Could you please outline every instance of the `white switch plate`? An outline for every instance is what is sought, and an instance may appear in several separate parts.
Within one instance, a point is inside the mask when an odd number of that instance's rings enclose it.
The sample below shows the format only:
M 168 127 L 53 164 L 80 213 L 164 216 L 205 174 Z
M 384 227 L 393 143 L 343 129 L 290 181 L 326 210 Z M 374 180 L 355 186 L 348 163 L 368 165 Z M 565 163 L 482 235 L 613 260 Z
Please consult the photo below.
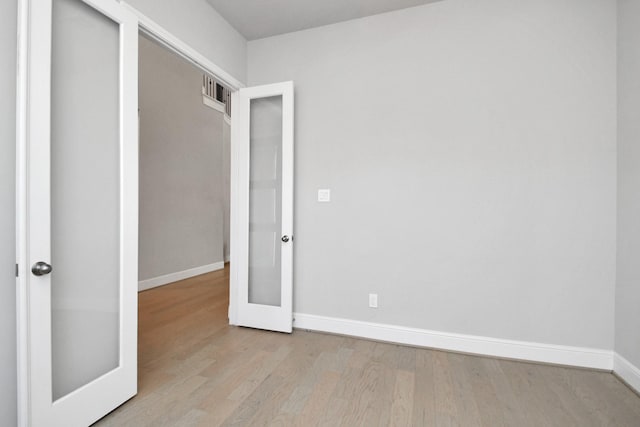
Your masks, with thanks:
M 369 307 L 372 308 L 378 308 L 378 295 L 376 294 L 369 294 Z
M 330 202 L 331 197 L 330 196 L 330 189 L 319 189 L 318 192 L 318 202 Z

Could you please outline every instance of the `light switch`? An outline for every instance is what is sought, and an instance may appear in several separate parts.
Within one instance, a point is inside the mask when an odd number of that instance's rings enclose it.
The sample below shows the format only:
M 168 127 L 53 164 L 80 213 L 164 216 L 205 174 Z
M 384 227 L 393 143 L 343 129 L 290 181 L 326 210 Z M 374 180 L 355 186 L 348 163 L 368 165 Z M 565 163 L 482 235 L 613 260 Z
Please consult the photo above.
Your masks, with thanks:
M 318 192 L 318 202 L 330 202 L 330 189 L 319 189 Z

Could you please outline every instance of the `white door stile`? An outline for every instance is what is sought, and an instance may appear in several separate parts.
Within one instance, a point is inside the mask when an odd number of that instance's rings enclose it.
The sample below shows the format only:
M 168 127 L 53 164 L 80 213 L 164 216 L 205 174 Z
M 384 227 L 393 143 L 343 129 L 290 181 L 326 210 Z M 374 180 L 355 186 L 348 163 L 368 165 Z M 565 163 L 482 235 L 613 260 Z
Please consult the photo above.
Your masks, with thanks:
M 51 262 L 51 198 L 50 194 L 51 80 L 52 0 L 20 0 L 20 54 L 18 116 L 18 163 L 19 167 L 18 188 L 18 248 L 20 273 L 18 281 L 19 356 L 19 385 L 20 395 L 19 418 L 21 426 L 80 426 L 92 423 L 134 395 L 137 390 L 137 221 L 138 189 L 137 105 L 138 23 L 136 17 L 113 0 L 82 0 L 88 5 L 119 24 L 120 32 L 119 76 L 120 80 L 119 106 L 120 198 L 120 248 L 119 363 L 116 368 L 53 402 L 52 392 L 51 275 L 37 276 L 31 274 L 31 266 L 38 261 Z
M 28 76 L 29 39 L 28 35 L 29 23 L 29 0 L 19 0 L 18 5 L 18 31 L 16 105 L 16 251 L 17 270 L 16 274 L 17 348 L 17 418 L 18 426 L 23 427 L 30 425 L 29 413 L 30 403 L 28 386 L 29 382 L 29 360 L 28 295 L 28 274 L 22 273 L 28 271 L 27 262 L 27 216 L 23 214 L 27 209 L 27 181 L 28 165 L 27 152 L 28 118 Z
M 244 241 L 242 224 L 248 223 L 248 209 L 245 217 L 242 203 L 244 199 L 240 193 L 241 170 L 239 166 L 245 150 L 240 142 L 245 138 L 243 129 L 239 128 L 234 124 L 239 116 L 240 112 L 239 106 L 240 102 L 239 91 L 234 91 L 231 96 L 231 116 L 233 117 L 231 129 L 230 160 L 231 177 L 230 200 L 230 279 L 228 319 L 230 325 L 239 325 L 238 316 L 239 294 L 239 288 L 241 281 L 241 265 L 244 254 L 243 246 L 248 246 L 248 237 Z M 243 177 L 243 182 L 249 178 Z
M 294 143 L 294 86 L 293 82 L 282 83 L 283 109 L 283 130 L 282 189 L 282 230 L 281 235 L 288 235 L 291 240 L 282 246 L 282 262 L 281 269 L 282 285 L 282 309 L 286 316 L 287 324 L 286 332 L 292 332 L 293 326 L 293 259 L 294 237 Z

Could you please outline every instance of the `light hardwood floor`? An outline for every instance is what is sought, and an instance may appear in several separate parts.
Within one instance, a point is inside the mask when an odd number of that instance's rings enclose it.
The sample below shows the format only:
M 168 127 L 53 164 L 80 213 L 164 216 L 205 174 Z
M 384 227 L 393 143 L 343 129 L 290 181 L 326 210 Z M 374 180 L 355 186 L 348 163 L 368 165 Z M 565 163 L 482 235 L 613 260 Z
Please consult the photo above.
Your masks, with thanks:
M 263 425 L 300 426 L 454 426 L 640 426 L 640 398 L 610 373 L 510 361 L 450 353 L 297 330 L 291 335 L 227 326 L 228 291 L 228 268 L 141 293 L 139 305 L 139 392 L 137 396 L 98 422 L 98 426 L 259 426 Z

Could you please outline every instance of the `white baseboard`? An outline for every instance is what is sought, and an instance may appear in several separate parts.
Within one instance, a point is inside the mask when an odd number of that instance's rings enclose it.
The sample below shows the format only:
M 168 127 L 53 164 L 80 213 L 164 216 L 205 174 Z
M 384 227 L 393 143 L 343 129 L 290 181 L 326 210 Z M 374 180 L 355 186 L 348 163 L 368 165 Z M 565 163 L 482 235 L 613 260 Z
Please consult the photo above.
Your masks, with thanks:
M 630 362 L 619 354 L 615 352 L 614 357 L 614 367 L 613 369 L 616 375 L 618 375 L 625 382 L 637 392 L 640 393 L 640 368 L 636 367 Z
M 294 328 L 311 330 L 358 337 L 401 344 L 460 352 L 497 357 L 605 370 L 613 370 L 613 352 L 607 350 L 536 343 L 443 332 L 345 319 L 328 317 L 299 313 L 294 313 Z
M 139 282 L 139 291 L 141 291 L 161 286 L 181 280 L 218 270 L 223 269 L 224 267 L 224 261 L 193 268 L 186 270 L 157 277 L 140 281 Z

